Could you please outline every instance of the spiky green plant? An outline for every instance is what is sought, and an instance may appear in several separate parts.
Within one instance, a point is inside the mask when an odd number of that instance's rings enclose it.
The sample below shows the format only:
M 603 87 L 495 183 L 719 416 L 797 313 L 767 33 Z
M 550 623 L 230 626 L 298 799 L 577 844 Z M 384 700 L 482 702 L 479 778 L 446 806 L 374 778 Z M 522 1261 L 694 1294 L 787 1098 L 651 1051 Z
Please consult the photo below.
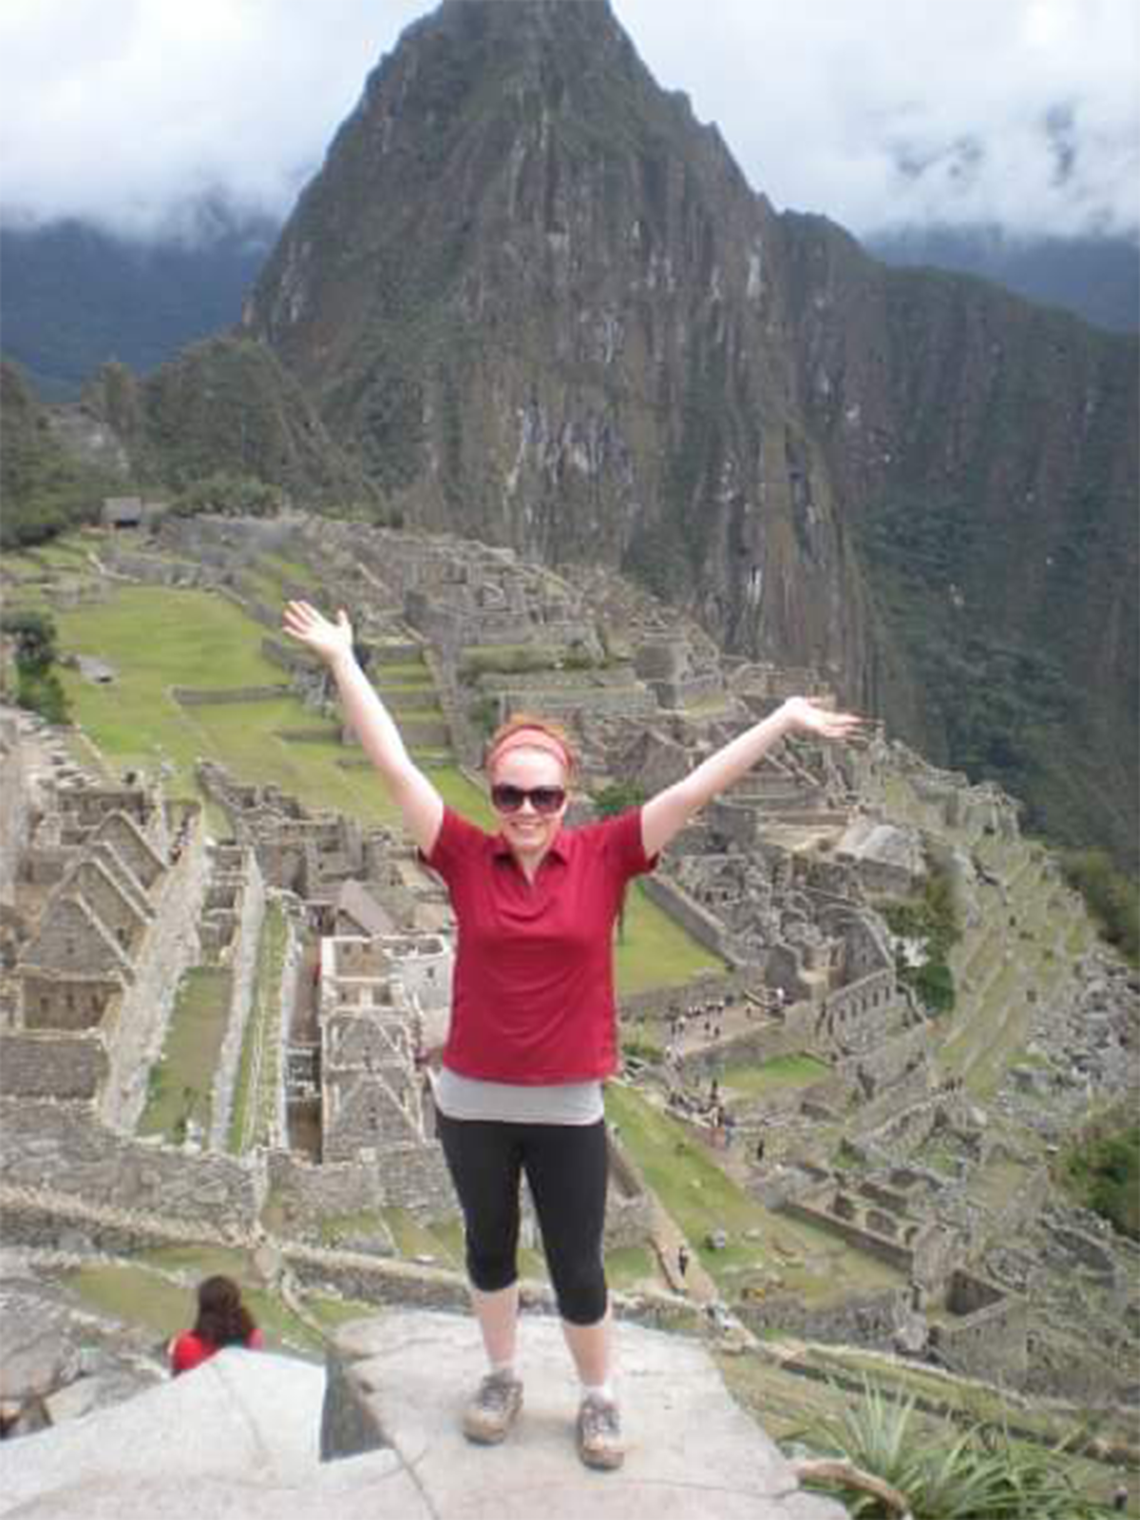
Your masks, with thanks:
M 797 1432 L 795 1438 L 820 1455 L 840 1459 L 881 1480 L 906 1497 L 912 1520 L 1093 1520 L 1110 1512 L 1077 1491 L 1059 1448 L 1041 1448 L 1015 1442 L 1004 1428 L 979 1422 L 953 1438 L 937 1434 L 918 1415 L 914 1396 L 897 1401 L 866 1377 L 861 1395 L 841 1411 L 821 1415 Z M 851 1515 L 859 1520 L 874 1520 L 894 1514 L 879 1498 L 853 1489 L 845 1497 Z

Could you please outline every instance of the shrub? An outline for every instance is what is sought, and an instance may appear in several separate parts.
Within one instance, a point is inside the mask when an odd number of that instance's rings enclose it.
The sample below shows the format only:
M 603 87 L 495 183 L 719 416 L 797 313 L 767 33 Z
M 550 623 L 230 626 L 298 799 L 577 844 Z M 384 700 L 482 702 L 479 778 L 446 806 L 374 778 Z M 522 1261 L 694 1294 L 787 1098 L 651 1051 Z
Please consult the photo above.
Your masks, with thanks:
M 645 799 L 644 789 L 636 783 L 620 782 L 607 786 L 592 794 L 591 799 L 599 816 L 605 818 L 617 815 L 632 807 L 639 806 Z
M 918 1415 L 914 1396 L 897 1402 L 865 1377 L 861 1398 L 847 1401 L 841 1412 L 823 1414 L 795 1434 L 817 1454 L 846 1462 L 886 1484 L 904 1497 L 913 1520 L 1092 1520 L 1108 1512 L 1078 1491 L 1064 1463 L 1062 1451 L 1014 1442 L 1003 1427 L 978 1422 L 961 1433 L 937 1433 Z M 844 1487 L 850 1515 L 862 1518 L 897 1516 L 898 1510 L 852 1481 L 848 1486 L 839 1476 L 830 1479 Z
M 1133 965 L 1140 963 L 1140 890 L 1137 883 L 1116 870 L 1109 855 L 1101 848 L 1067 852 L 1062 858 L 1062 867 L 1067 880 L 1081 893 L 1104 938 L 1121 951 Z
M 176 515 L 189 516 L 204 513 L 244 516 L 275 516 L 281 508 L 283 494 L 281 488 L 256 477 L 219 470 L 197 480 L 179 493 L 172 507 Z
M 32 610 L 26 610 L 7 615 L 0 622 L 0 629 L 15 643 L 15 662 L 17 674 L 17 702 L 21 707 L 37 713 L 51 723 L 61 724 L 68 721 L 68 707 L 66 697 L 58 676 L 52 668 L 57 650 L 55 625 L 49 615 Z
M 496 698 L 488 695 L 480 698 L 471 704 L 468 710 L 468 718 L 477 729 L 488 737 L 493 733 L 499 722 L 499 704 Z
M 955 1007 L 956 991 L 948 956 L 962 933 L 954 907 L 949 879 L 942 870 L 931 868 L 920 897 L 886 904 L 881 911 L 892 933 L 901 938 L 922 941 L 924 960 L 916 967 L 900 954 L 896 969 L 900 980 L 912 988 L 929 1012 L 935 1015 L 950 1012 Z
M 1140 1240 L 1140 1126 L 1134 1124 L 1116 1133 L 1094 1131 L 1067 1151 L 1061 1160 L 1058 1169 L 1061 1182 L 1080 1202 L 1111 1222 L 1116 1229 L 1134 1240 Z

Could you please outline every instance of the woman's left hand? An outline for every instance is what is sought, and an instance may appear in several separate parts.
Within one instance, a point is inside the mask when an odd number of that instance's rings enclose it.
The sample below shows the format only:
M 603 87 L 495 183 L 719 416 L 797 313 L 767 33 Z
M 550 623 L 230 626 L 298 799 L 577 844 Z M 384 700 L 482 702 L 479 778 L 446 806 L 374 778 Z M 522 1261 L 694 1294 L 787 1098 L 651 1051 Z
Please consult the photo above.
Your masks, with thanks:
M 791 697 L 783 705 L 783 711 L 788 721 L 790 731 L 829 740 L 842 740 L 850 737 L 863 726 L 864 721 L 859 715 L 836 712 L 802 697 Z

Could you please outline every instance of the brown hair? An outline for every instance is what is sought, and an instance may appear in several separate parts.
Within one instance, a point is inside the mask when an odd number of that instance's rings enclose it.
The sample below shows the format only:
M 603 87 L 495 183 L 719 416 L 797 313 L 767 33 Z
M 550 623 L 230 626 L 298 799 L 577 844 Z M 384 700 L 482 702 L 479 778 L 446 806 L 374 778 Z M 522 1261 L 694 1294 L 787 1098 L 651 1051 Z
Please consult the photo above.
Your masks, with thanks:
M 544 735 L 554 743 L 550 747 L 552 754 L 555 746 L 560 750 L 568 782 L 574 779 L 578 766 L 577 753 L 571 737 L 562 725 L 524 712 L 514 714 L 496 729 L 487 746 L 484 757 L 484 767 L 489 773 L 496 757 L 515 735 L 532 730 L 538 735 Z M 548 746 L 539 741 L 536 746 L 545 750 Z M 517 747 L 523 747 L 521 740 Z
M 217 1347 L 235 1344 L 245 1344 L 257 1327 L 253 1318 L 241 1301 L 241 1292 L 237 1283 L 227 1276 L 217 1275 L 203 1280 L 197 1289 L 198 1311 L 193 1334 Z

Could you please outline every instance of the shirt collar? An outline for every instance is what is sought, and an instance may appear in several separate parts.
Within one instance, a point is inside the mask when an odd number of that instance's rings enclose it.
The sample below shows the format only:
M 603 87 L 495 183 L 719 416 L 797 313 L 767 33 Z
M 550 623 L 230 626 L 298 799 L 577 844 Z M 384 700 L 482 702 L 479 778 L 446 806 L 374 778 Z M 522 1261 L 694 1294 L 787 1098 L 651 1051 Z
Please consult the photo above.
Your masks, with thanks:
M 553 839 L 544 858 L 552 856 L 564 863 L 568 862 L 571 845 L 564 824 Z M 514 858 L 514 853 L 504 834 L 500 832 L 492 837 L 492 855 L 496 858 Z

